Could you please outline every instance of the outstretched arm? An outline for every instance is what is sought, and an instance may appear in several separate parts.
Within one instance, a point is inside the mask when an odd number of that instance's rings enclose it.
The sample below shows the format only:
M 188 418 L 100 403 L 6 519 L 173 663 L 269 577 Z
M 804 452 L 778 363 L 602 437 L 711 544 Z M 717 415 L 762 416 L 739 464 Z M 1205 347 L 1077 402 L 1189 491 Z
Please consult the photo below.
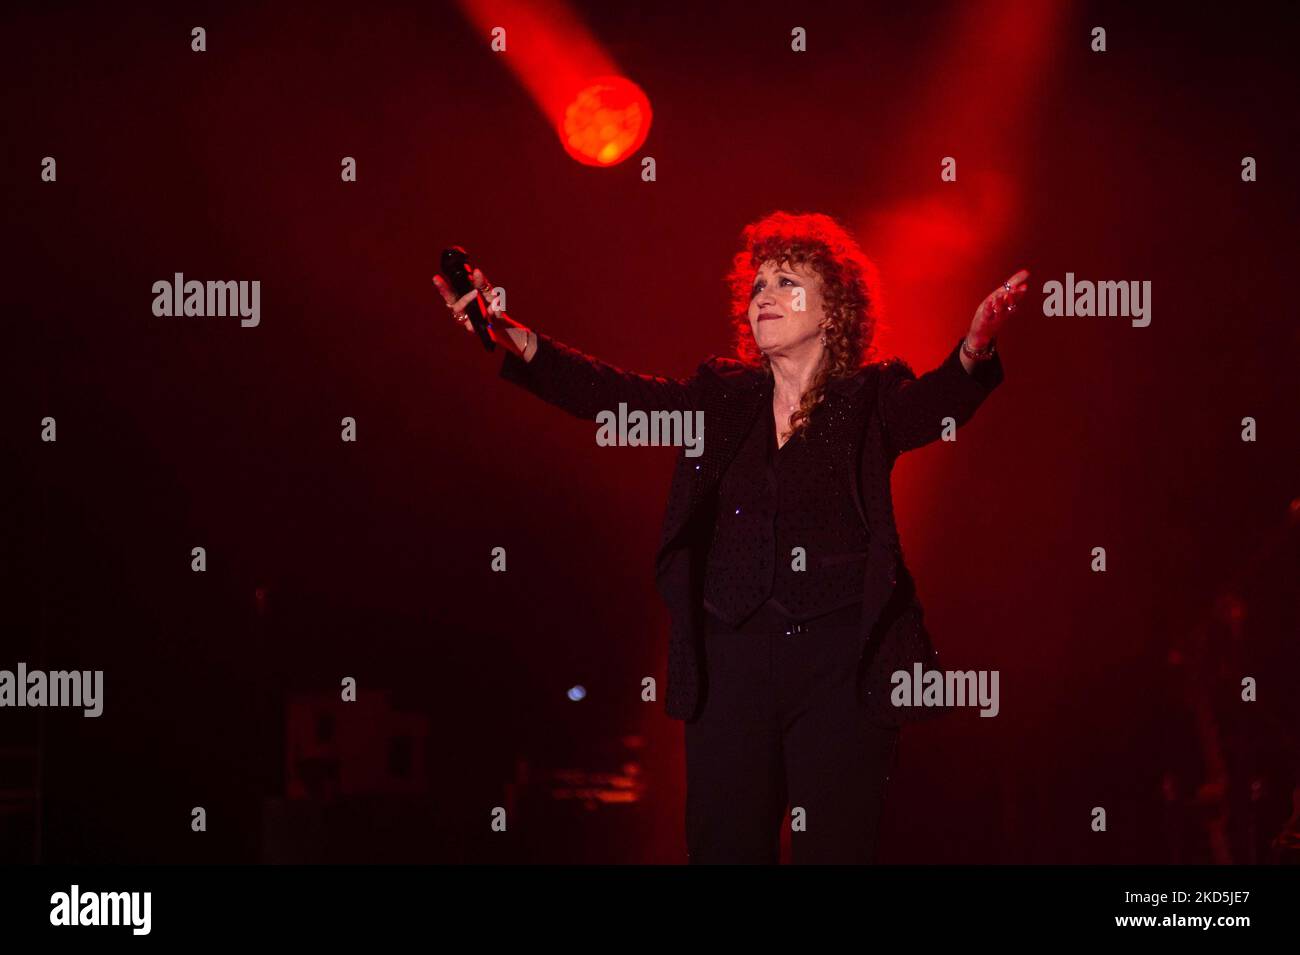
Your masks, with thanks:
M 505 351 L 499 375 L 576 417 L 592 420 L 602 411 L 616 412 L 620 403 L 630 410 L 654 411 L 693 410 L 699 407 L 701 384 L 700 371 L 688 378 L 675 379 L 626 371 L 517 323 L 495 305 L 492 286 L 477 268 L 472 275 L 475 290 L 458 299 L 440 276 L 433 280 L 449 309 L 470 335 L 476 334 L 462 311 L 480 293 L 488 300 L 489 334 Z
M 1020 302 L 1027 288 L 1028 272 L 1021 269 L 981 302 L 967 335 L 957 343 L 943 363 L 918 378 L 906 363 L 898 360 L 887 362 L 881 368 L 880 402 L 884 428 L 891 447 L 899 453 L 924 446 L 942 436 L 946 419 L 951 418 L 959 427 L 969 420 L 983 401 L 1003 380 L 1001 357 L 992 350 L 997 334 Z
M 699 372 L 689 378 L 675 379 L 626 371 L 562 343 L 546 334 L 529 331 L 535 350 L 529 359 L 507 352 L 500 370 L 500 377 L 520 385 L 539 397 L 577 417 L 593 420 L 600 411 L 617 411 L 619 403 L 625 403 L 629 410 L 657 411 L 692 410 L 698 407 L 700 380 Z
M 900 360 L 887 361 L 881 369 L 880 398 L 883 423 L 890 446 L 899 453 L 919 448 L 941 437 L 947 418 L 951 417 L 958 427 L 965 424 L 988 395 L 1003 379 L 1001 360 L 997 355 L 967 373 L 961 362 L 961 342 L 958 342 L 942 364 L 918 377 L 906 363 Z

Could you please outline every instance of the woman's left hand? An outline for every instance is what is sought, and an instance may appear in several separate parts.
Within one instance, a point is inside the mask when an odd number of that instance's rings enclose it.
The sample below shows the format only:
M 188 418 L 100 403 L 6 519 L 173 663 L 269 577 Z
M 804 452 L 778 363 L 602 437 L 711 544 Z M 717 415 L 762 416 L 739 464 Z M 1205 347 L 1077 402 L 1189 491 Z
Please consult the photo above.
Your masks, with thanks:
M 1020 269 L 1000 287 L 984 299 L 977 309 L 966 339 L 971 350 L 982 351 L 999 334 L 1008 319 L 1018 308 L 1028 288 L 1026 280 L 1029 276 L 1028 270 Z

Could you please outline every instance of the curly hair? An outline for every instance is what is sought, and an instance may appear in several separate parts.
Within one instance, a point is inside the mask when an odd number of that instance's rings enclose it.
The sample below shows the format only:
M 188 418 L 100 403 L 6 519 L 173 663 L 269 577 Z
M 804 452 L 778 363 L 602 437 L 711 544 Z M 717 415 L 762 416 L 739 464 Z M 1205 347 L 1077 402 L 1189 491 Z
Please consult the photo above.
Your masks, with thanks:
M 877 271 L 850 233 L 833 218 L 824 214 L 775 211 L 746 226 L 742 232 L 743 249 L 735 254 L 727 282 L 729 286 L 736 356 L 742 363 L 772 376 L 770 361 L 756 346 L 747 314 L 757 271 L 766 261 L 811 268 L 822 278 L 822 303 L 831 327 L 825 331 L 827 356 L 791 418 L 790 438 L 805 434 L 809 416 L 823 401 L 826 385 L 831 379 L 853 374 L 869 360 L 878 317 Z

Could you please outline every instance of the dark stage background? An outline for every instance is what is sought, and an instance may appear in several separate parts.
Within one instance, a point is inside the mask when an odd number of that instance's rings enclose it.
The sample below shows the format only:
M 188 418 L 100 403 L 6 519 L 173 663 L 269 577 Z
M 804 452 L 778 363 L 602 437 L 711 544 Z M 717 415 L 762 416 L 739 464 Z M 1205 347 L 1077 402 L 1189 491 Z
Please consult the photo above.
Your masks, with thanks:
M 664 676 L 668 622 L 651 575 L 674 449 L 596 447 L 593 429 L 496 378 L 501 362 L 453 325 L 430 283 L 438 249 L 463 243 L 507 291 L 513 318 L 627 369 L 682 377 L 731 346 L 724 277 L 743 225 L 774 209 L 828 212 L 848 225 L 880 267 L 887 312 L 878 352 L 932 368 L 963 333 L 979 300 L 1021 265 L 1031 270 L 1032 307 L 1003 336 L 1006 382 L 958 438 L 902 457 L 894 477 L 900 535 L 946 664 L 1002 672 L 999 718 L 966 713 L 905 730 L 881 847 L 881 862 L 1144 862 L 1213 860 L 1189 794 L 1206 780 L 1194 701 L 1210 699 L 1232 768 L 1233 862 L 1257 861 L 1288 813 L 1297 755 L 1297 380 L 1294 30 L 1286 7 L 1036 3 L 572 5 L 591 35 L 651 99 L 654 126 L 634 158 L 609 170 L 577 164 L 485 34 L 454 4 L 21 5 L 4 13 L 6 296 L 7 593 L 0 664 L 105 670 L 105 714 L 3 709 L 3 858 L 74 862 L 402 860 L 684 862 L 682 726 L 638 695 L 643 675 Z M 153 316 L 151 284 L 178 271 L 188 278 L 261 280 L 261 323 Z M 1152 281 L 1152 322 L 1043 316 L 1041 285 L 1069 271 L 1081 279 Z M 1206 698 L 1185 691 L 1189 666 L 1219 673 Z M 1241 674 L 1260 680 L 1260 703 L 1232 702 Z M 344 676 L 358 680 L 359 703 L 335 705 Z M 511 808 L 509 832 L 490 832 L 491 807 Z M 958 181 L 939 181 L 941 157 L 957 157 Z M 794 25 L 808 29 L 808 53 L 789 50 Z M 1091 807 L 1107 808 L 1108 832 L 1090 831 Z M 341 157 L 357 158 L 357 182 L 340 181 Z M 490 572 L 494 546 L 508 549 L 508 572 Z M 57 158 L 57 183 L 40 181 L 42 157 Z M 641 181 L 640 156 L 656 158 L 657 182 Z M 1092 27 L 1107 28 L 1107 52 L 1089 50 Z M 1108 572 L 1089 570 L 1094 546 L 1107 548 Z M 1258 420 L 1258 442 L 1240 440 L 1242 417 Z M 190 571 L 192 547 L 207 548 L 207 572 Z M 1242 157 L 1258 160 L 1258 182 L 1241 181 Z M 57 443 L 39 440 L 44 416 L 57 419 Z M 358 441 L 340 441 L 342 417 L 356 418 Z M 193 26 L 207 29 L 207 52 L 190 50 Z M 207 810 L 207 832 L 190 830 L 195 806 Z

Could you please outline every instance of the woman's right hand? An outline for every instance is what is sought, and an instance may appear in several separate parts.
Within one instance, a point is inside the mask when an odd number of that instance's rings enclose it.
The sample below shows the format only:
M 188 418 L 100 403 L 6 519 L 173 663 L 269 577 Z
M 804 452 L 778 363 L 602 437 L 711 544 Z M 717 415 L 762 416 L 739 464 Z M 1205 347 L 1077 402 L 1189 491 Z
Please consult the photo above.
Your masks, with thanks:
M 496 310 L 491 284 L 477 267 L 470 276 L 475 288 L 459 298 L 440 274 L 433 277 L 433 281 L 454 318 L 466 332 L 477 337 L 474 327 L 465 310 L 478 294 L 482 294 L 487 310 L 485 316 L 490 324 L 488 334 L 495 343 L 524 358 L 524 350 L 532 337 L 525 327 L 515 322 L 503 311 Z
M 474 334 L 472 323 L 464 311 L 477 295 L 490 287 L 481 271 L 476 268 L 471 276 L 474 286 L 472 290 L 458 299 L 446 280 L 440 275 L 434 275 L 433 280 L 435 285 L 455 319 L 468 333 Z M 490 309 L 491 303 L 489 299 L 487 303 Z

